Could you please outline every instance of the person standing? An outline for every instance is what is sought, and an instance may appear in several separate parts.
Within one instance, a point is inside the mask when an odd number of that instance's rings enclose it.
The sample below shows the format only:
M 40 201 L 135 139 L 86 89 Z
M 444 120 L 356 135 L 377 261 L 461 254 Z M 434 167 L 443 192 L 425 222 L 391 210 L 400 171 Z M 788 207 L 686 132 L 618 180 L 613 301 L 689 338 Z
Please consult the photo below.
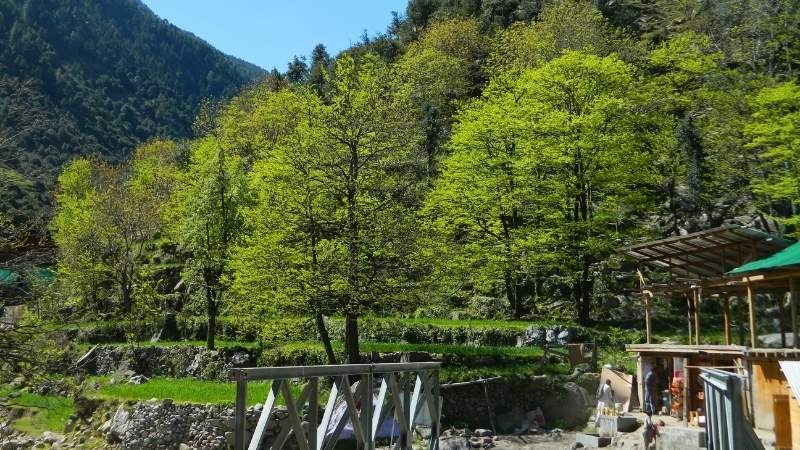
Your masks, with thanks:
M 602 413 L 603 409 L 607 407 L 612 409 L 614 406 L 614 395 L 613 390 L 611 386 L 611 380 L 607 379 L 603 385 L 602 383 L 598 389 L 597 398 L 598 403 L 597 404 L 596 420 L 594 424 L 599 425 L 599 418 Z
M 655 414 L 657 413 L 656 406 L 656 396 L 658 391 L 657 382 L 656 368 L 652 368 L 645 377 L 644 382 L 644 413 Z

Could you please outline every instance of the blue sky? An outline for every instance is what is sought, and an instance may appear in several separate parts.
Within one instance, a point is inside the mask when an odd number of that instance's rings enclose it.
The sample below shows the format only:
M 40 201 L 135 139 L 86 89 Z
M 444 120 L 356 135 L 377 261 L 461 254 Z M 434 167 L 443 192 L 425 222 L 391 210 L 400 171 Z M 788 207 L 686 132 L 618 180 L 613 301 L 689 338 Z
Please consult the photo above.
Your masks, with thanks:
M 283 72 L 294 55 L 307 57 L 316 43 L 323 43 L 332 56 L 358 41 L 365 30 L 372 36 L 379 32 L 384 32 L 391 21 L 391 12 L 396 11 L 403 14 L 408 0 L 212 0 L 144 0 L 148 7 L 160 17 L 185 30 L 190 31 L 222 51 L 260 66 L 268 70 L 274 67 Z

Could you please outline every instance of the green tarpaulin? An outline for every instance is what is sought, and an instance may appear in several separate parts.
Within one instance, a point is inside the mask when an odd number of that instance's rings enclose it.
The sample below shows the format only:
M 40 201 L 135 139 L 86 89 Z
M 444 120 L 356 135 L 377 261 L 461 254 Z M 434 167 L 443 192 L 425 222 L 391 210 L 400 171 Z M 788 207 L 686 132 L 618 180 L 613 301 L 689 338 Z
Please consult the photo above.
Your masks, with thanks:
M 763 271 L 796 266 L 800 266 L 800 241 L 766 258 L 750 262 L 743 265 L 728 272 L 728 274 L 738 274 L 757 271 Z

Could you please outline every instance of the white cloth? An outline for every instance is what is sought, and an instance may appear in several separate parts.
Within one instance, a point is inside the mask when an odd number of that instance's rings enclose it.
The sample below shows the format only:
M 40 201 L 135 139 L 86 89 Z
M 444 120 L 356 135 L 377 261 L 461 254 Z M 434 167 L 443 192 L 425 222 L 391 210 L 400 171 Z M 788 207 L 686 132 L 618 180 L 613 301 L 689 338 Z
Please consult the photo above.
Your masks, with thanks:
M 614 402 L 613 391 L 610 385 L 604 383 L 600 387 L 598 391 L 598 400 L 596 414 L 596 423 L 599 423 L 599 418 L 602 412 L 603 408 L 607 407 L 611 408 L 614 407 Z

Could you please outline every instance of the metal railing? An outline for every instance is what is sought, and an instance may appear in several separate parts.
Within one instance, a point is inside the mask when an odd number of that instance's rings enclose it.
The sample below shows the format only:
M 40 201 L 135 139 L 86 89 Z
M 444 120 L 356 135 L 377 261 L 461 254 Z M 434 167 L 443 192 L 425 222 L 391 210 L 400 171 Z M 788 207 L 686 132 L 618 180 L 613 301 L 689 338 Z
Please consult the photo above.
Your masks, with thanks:
M 243 368 L 232 369 L 231 373 L 237 385 L 235 416 L 235 450 L 260 449 L 278 397 L 282 395 L 288 415 L 283 421 L 288 421 L 289 426 L 283 425 L 268 447 L 273 450 L 282 449 L 290 434 L 294 434 L 300 450 L 332 450 L 346 426 L 350 423 L 359 449 L 374 450 L 380 427 L 391 414 L 398 427 L 396 449 L 411 450 L 415 425 L 426 407 L 430 418 L 429 450 L 438 450 L 441 408 L 439 374 L 441 362 L 419 362 L 414 363 L 356 364 L 343 365 Z M 246 414 L 247 382 L 258 380 L 273 380 L 267 398 L 251 438 L 247 443 Z M 334 379 L 321 420 L 318 416 L 320 400 L 320 379 Z M 294 378 L 304 378 L 308 380 L 297 398 L 292 395 L 290 380 Z M 351 380 L 360 382 L 354 391 L 351 385 Z M 302 410 L 307 405 L 307 417 L 303 417 Z M 303 426 L 304 421 L 318 426 Z
M 706 431 L 707 449 L 712 450 L 745 449 L 750 450 L 764 450 L 763 445 L 756 435 L 744 414 L 743 401 L 742 379 L 738 374 L 715 369 L 709 369 L 703 368 L 700 375 L 704 383 L 704 391 L 706 418 Z

